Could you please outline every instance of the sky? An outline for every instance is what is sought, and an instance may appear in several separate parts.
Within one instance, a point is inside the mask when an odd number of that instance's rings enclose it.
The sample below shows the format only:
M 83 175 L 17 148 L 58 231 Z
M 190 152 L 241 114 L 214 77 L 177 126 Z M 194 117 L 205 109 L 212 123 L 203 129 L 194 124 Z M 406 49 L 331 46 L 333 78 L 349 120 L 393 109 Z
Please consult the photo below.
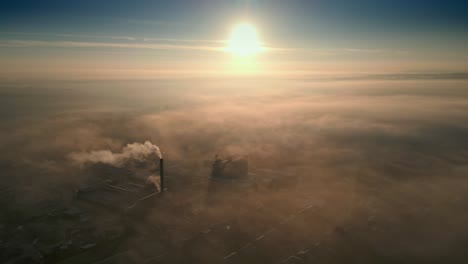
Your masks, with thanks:
M 468 52 L 467 43 L 468 19 L 465 14 L 468 10 L 468 4 L 462 1 L 372 1 L 368 0 L 348 1 L 307 1 L 303 0 L 281 1 L 266 0 L 172 1 L 3 1 L 0 5 L 0 50 L 2 78 L 33 78 L 94 79 L 135 79 L 176 78 L 189 76 L 262 75 L 288 76 L 326 74 L 427 72 L 463 72 L 467 70 Z M 233 26 L 245 21 L 254 25 L 262 42 L 269 49 L 246 61 L 239 60 L 223 51 Z

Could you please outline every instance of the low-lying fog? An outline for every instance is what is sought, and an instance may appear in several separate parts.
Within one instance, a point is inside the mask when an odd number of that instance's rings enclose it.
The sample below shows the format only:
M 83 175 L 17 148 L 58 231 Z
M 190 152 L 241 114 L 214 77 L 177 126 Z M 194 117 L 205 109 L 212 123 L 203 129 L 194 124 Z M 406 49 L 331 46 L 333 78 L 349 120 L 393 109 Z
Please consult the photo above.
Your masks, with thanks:
M 7 214 L 27 209 L 38 201 L 58 198 L 71 199 L 71 193 L 88 177 L 72 158 L 79 153 L 101 150 L 119 152 L 128 144 L 148 141 L 159 146 L 168 163 L 168 176 L 171 166 L 183 168 L 188 172 L 179 176 L 181 182 L 194 183 L 209 179 L 209 168 L 204 164 L 218 153 L 248 154 L 250 170 L 258 172 L 272 170 L 283 173 L 281 177 L 295 177 L 295 183 L 289 186 L 236 197 L 236 191 L 231 191 L 225 201 L 214 203 L 207 198 L 211 190 L 207 184 L 182 192 L 174 185 L 167 188 L 174 193 L 174 206 L 185 206 L 199 222 L 236 219 L 231 227 L 248 238 L 264 234 L 261 225 L 270 221 L 273 227 L 295 210 L 314 206 L 318 208 L 315 215 L 296 221 L 287 228 L 288 237 L 281 235 L 269 245 L 258 246 L 257 254 L 275 255 L 273 247 L 297 246 L 293 250 L 310 249 L 331 240 L 327 247 L 344 256 L 360 256 L 362 261 L 381 260 L 414 263 L 435 261 L 463 262 L 468 241 L 468 82 L 464 80 L 403 79 L 390 80 L 330 80 L 316 81 L 294 80 L 181 80 L 110 82 L 75 82 L 3 83 L 0 89 L 0 187 L 13 193 L 7 198 L 3 197 L 0 218 L 9 219 Z M 168 219 L 173 219 L 174 233 L 185 228 L 175 210 L 162 213 L 150 212 L 144 221 L 169 226 Z M 240 239 L 239 245 L 229 245 L 240 255 L 241 248 L 250 239 Z M 185 248 L 193 257 L 192 261 L 201 259 L 189 248 Z M 345 263 L 346 259 L 336 258 L 335 263 Z M 278 263 L 287 255 L 278 254 Z

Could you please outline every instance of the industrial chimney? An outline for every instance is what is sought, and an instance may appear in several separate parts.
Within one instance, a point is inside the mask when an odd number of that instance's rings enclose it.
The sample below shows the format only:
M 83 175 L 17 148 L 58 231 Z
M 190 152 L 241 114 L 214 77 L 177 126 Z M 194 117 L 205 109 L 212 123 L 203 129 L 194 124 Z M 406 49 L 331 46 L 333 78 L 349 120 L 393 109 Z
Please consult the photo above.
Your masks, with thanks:
M 162 193 L 165 189 L 164 180 L 164 163 L 163 158 L 160 158 L 160 183 L 161 191 Z

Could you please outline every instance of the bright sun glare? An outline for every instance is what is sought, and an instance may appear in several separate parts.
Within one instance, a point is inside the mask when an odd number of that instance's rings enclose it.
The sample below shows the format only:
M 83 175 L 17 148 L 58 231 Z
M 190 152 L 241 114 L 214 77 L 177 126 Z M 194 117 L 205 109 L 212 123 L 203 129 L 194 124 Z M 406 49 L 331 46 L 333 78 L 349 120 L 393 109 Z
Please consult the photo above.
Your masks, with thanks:
M 246 23 L 242 23 L 235 26 L 232 32 L 226 48 L 227 51 L 231 53 L 239 56 L 244 57 L 250 56 L 259 53 L 262 49 L 261 44 L 258 37 L 257 32 L 254 26 L 250 24 Z

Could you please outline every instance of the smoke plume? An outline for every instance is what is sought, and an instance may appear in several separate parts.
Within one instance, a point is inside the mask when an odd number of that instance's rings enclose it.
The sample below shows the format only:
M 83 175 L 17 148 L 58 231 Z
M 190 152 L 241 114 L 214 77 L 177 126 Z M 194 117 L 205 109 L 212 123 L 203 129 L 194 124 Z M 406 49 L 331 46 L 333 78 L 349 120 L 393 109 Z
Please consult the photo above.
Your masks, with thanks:
M 77 164 L 82 165 L 88 163 L 102 163 L 120 167 L 124 165 L 128 162 L 133 160 L 136 161 L 143 161 L 149 157 L 150 155 L 155 154 L 160 158 L 162 158 L 162 155 L 158 146 L 155 145 L 148 141 L 144 143 L 135 143 L 129 144 L 123 148 L 120 153 L 114 153 L 109 150 L 99 150 L 87 152 L 75 152 L 70 154 L 70 158 Z
M 154 185 L 154 186 L 158 192 L 161 191 L 161 179 L 160 175 L 149 175 L 146 180 L 147 184 L 149 184 Z

